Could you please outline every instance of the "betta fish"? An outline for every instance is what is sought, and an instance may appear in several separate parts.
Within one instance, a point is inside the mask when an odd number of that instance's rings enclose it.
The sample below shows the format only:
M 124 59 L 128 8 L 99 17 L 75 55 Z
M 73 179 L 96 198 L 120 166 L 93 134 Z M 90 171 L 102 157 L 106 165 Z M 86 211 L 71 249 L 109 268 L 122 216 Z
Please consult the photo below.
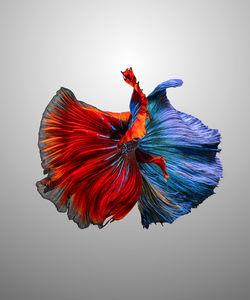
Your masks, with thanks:
M 123 219 L 137 203 L 141 216 L 141 223 L 144 228 L 148 228 L 151 223 L 171 223 L 181 216 L 187 214 L 213 193 L 222 175 L 222 166 L 217 154 L 219 152 L 220 134 L 217 129 L 210 129 L 197 118 L 177 110 L 172 106 L 166 94 L 166 88 L 181 86 L 183 82 L 179 79 L 168 80 L 160 84 L 146 97 L 137 80 L 131 67 L 122 72 L 125 82 L 132 86 L 133 90 L 130 102 L 130 112 L 115 113 L 101 110 L 77 99 L 71 90 L 62 87 L 51 100 L 43 114 L 40 126 L 38 144 L 44 172 L 48 176 L 36 183 L 37 188 L 42 197 L 53 202 L 59 212 L 67 212 L 68 218 L 76 223 L 82 229 L 94 224 L 101 228 L 110 222 Z

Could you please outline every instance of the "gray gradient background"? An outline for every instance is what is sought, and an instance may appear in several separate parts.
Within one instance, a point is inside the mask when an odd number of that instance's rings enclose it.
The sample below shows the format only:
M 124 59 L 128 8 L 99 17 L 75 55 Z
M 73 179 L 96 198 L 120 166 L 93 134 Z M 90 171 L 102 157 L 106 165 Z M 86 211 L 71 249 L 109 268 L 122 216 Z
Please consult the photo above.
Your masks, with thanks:
M 94 300 L 98 299 L 109 300 L 193 300 L 228 299 L 246 300 L 250 298 L 250 244 L 249 237 L 250 213 L 249 192 L 249 25 L 249 1 L 158 1 L 1 1 L 0 9 L 1 53 L 1 108 L 1 199 L 0 222 L 0 300 L 69 300 Z M 146 94 L 161 82 L 171 78 L 181 78 L 185 82 L 182 88 L 169 90 L 168 94 L 174 106 L 180 110 L 198 117 L 211 128 L 219 128 L 222 135 L 222 151 L 220 155 L 224 168 L 224 176 L 216 193 L 190 214 L 179 219 L 171 225 L 152 225 L 148 231 L 142 228 L 137 207 L 124 219 L 101 230 L 93 226 L 82 231 L 64 214 L 59 214 L 50 202 L 41 198 L 35 187 L 35 182 L 43 177 L 37 143 L 38 128 L 42 113 L 50 99 L 61 86 L 69 87 L 78 98 L 102 109 L 114 111 L 127 111 L 132 89 L 123 82 L 120 71 L 132 66 Z

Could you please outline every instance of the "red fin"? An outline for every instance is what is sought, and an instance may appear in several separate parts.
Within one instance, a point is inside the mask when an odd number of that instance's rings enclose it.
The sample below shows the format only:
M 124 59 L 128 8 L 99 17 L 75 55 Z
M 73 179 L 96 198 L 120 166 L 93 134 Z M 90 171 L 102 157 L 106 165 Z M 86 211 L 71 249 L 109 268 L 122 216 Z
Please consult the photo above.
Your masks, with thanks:
M 131 101 L 138 103 L 139 107 L 140 107 L 135 121 L 130 129 L 128 129 L 126 133 L 119 143 L 120 144 L 124 142 L 127 143 L 132 140 L 137 140 L 135 139 L 142 138 L 146 133 L 145 124 L 146 120 L 149 116 L 149 114 L 146 109 L 147 108 L 147 104 L 148 102 L 146 97 L 139 85 L 139 82 L 136 81 L 136 78 L 133 72 L 132 68 L 128 69 L 125 70 L 127 71 L 122 72 L 125 81 L 134 88 L 134 89 Z
M 62 88 L 52 100 L 45 111 L 42 120 L 39 135 L 39 145 L 44 168 L 48 174 L 48 177 L 38 182 L 37 187 L 42 196 L 52 201 L 59 211 L 68 211 L 69 218 L 74 220 L 81 228 L 86 227 L 91 223 L 96 224 L 102 227 L 107 218 L 114 220 L 122 219 L 132 208 L 138 200 L 141 192 L 142 181 L 134 151 L 126 156 L 117 146 L 118 142 L 128 129 L 128 122 L 104 112 L 77 100 L 71 91 Z M 127 114 L 122 116 L 126 120 L 131 115 Z
M 137 159 L 139 162 L 148 163 L 154 163 L 160 167 L 162 171 L 164 176 L 164 180 L 167 181 L 167 179 L 169 176 L 166 171 L 166 165 L 164 157 L 156 157 L 154 156 L 141 151 L 142 150 L 136 149 L 136 155 Z

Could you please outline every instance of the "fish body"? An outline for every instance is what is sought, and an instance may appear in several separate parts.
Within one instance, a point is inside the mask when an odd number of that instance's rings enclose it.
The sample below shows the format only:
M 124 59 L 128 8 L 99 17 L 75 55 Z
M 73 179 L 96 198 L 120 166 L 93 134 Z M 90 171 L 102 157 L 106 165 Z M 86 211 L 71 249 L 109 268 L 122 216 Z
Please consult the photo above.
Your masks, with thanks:
M 182 86 L 182 81 L 178 79 L 169 80 L 160 84 L 146 98 L 131 68 L 122 73 L 124 79 L 133 89 L 130 104 L 130 112 L 114 113 L 100 110 L 84 102 L 77 100 L 73 92 L 65 88 L 61 88 L 52 99 L 45 110 L 41 121 L 38 144 L 44 172 L 47 176 L 36 183 L 37 188 L 42 197 L 53 202 L 59 212 L 67 212 L 68 217 L 74 221 L 81 228 L 85 228 L 92 224 L 98 225 L 100 229 L 110 222 L 124 218 L 137 202 L 141 217 L 141 222 L 144 228 L 148 228 L 151 223 L 171 223 L 177 218 L 190 212 L 192 208 L 196 207 L 212 194 L 222 175 L 222 165 L 217 155 L 219 151 L 220 135 L 217 129 L 210 129 L 197 118 L 178 111 L 171 105 L 166 94 L 166 88 Z

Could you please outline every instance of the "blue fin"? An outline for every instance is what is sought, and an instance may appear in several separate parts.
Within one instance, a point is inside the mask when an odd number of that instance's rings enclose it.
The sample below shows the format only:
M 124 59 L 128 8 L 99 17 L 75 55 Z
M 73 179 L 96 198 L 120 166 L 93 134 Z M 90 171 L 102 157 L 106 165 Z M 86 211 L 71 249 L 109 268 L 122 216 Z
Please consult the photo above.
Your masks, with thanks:
M 156 87 L 147 97 L 150 100 L 152 98 L 161 96 L 166 94 L 166 89 L 172 87 L 177 87 L 182 86 L 183 82 L 181 79 L 173 79 L 163 82 Z
M 147 134 L 139 142 L 138 148 L 144 152 L 156 156 L 162 156 L 166 159 L 167 172 L 169 177 L 166 183 L 158 166 L 154 164 L 139 163 L 141 173 L 146 180 L 144 189 L 158 191 L 153 194 L 157 195 L 158 192 L 166 198 L 171 205 L 178 205 L 178 210 L 170 208 L 161 199 L 162 196 L 155 201 L 155 197 L 147 196 L 143 192 L 138 204 L 142 217 L 143 226 L 146 227 L 153 222 L 166 222 L 170 223 L 180 216 L 190 212 L 190 207 L 196 207 L 208 197 L 214 193 L 214 189 L 222 176 L 222 167 L 219 159 L 215 156 L 220 150 L 218 146 L 220 142 L 220 135 L 217 129 L 210 129 L 206 126 L 198 119 L 194 117 L 178 111 L 172 106 L 163 91 L 164 87 L 174 86 L 179 86 L 182 81 L 170 80 L 158 86 L 150 95 L 147 108 L 150 114 L 151 119 L 147 121 L 146 126 Z

